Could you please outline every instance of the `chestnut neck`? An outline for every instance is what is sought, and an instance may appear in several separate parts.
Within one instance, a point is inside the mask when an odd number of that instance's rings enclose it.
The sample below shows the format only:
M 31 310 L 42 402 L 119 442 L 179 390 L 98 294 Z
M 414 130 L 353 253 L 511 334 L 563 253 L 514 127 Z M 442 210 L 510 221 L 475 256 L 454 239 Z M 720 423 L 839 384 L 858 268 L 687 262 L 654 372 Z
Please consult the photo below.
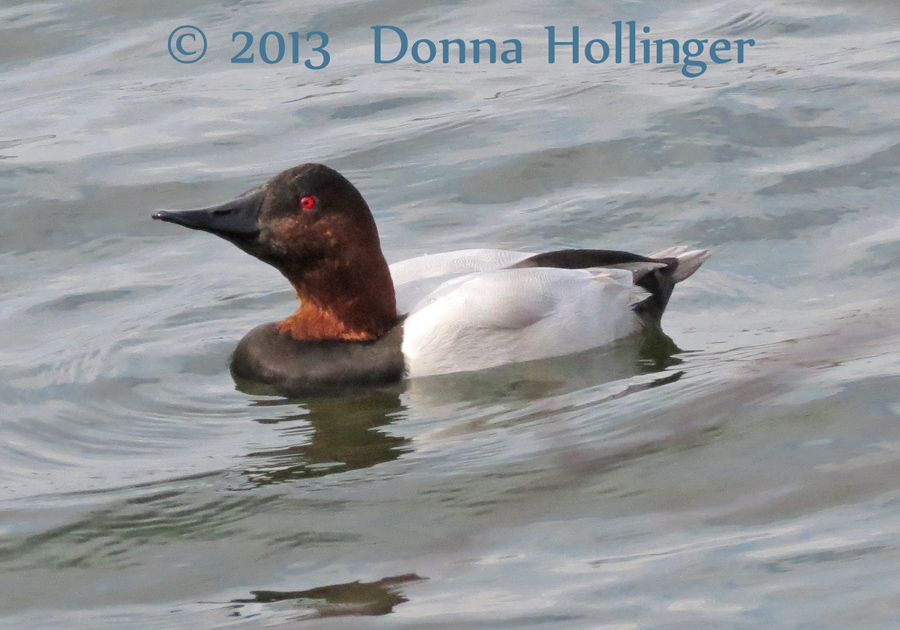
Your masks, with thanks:
M 386 262 L 379 249 L 377 256 L 371 255 L 362 260 L 336 261 L 328 260 L 320 262 L 311 268 L 295 269 L 289 266 L 281 271 L 295 288 L 300 304 L 296 312 L 278 324 L 278 331 L 299 340 L 342 340 L 351 341 L 374 340 L 383 336 L 397 324 L 398 320 L 393 282 Z

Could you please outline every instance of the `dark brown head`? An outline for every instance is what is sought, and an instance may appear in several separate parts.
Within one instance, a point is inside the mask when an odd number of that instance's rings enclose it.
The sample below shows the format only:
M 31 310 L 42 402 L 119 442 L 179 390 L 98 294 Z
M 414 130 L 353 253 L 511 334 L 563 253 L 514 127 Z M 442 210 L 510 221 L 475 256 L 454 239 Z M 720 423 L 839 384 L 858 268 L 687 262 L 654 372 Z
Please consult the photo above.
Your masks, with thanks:
M 393 287 L 386 261 L 383 256 L 375 223 L 368 206 L 359 191 L 339 173 L 322 164 L 305 164 L 282 172 L 268 182 L 223 205 L 196 210 L 156 212 L 153 218 L 213 233 L 233 243 L 246 252 L 278 268 L 293 283 L 301 302 L 299 311 L 279 325 L 283 332 L 299 339 L 372 339 L 380 337 L 398 322 Z

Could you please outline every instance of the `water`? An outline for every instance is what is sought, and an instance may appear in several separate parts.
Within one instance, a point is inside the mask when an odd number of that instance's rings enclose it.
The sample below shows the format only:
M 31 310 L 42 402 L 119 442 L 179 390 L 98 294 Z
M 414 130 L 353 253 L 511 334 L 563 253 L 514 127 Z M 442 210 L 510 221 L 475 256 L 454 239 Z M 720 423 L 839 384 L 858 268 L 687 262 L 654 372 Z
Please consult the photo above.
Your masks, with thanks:
M 900 617 L 900 462 L 898 330 L 900 75 L 897 69 L 900 13 L 892 3 L 785 2 L 585 3 L 392 3 L 186 2 L 85 2 L 8 2 L 0 11 L 0 292 L 0 626 L 12 628 L 394 627 L 399 628 L 894 628 Z M 714 257 L 676 291 L 663 325 L 681 352 L 651 356 L 630 342 L 584 355 L 470 375 L 429 379 L 355 398 L 287 400 L 238 392 L 226 367 L 235 342 L 251 327 L 289 314 L 294 296 L 277 273 L 221 240 L 149 220 L 152 211 L 222 202 L 305 160 L 327 162 L 355 182 L 373 207 L 388 260 L 467 247 L 545 250 L 579 245 L 650 252 L 675 243 L 708 247 Z M 546 25 L 581 28 L 581 38 L 612 37 L 612 21 L 632 19 L 660 38 L 756 39 L 743 64 L 711 65 L 700 78 L 683 77 L 680 65 L 546 64 Z M 520 38 L 523 64 L 373 64 L 371 25 L 400 25 L 411 38 Z M 290 64 L 231 64 L 233 31 L 326 31 L 332 61 L 318 72 Z M 173 62 L 165 47 L 170 32 L 184 23 L 202 27 L 210 41 L 207 57 L 193 65 Z

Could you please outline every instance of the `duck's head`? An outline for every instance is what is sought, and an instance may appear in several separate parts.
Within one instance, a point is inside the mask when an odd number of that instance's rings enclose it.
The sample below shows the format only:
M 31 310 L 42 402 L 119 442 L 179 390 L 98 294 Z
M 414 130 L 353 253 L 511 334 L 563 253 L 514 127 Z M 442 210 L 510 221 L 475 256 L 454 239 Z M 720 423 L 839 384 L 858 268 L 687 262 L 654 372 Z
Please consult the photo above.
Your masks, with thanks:
M 206 231 L 226 239 L 248 253 L 284 271 L 299 266 L 312 266 L 326 260 L 340 261 L 373 247 L 380 249 L 376 227 L 367 203 L 357 189 L 337 171 L 321 164 L 306 164 L 283 171 L 266 183 L 244 193 L 232 201 L 207 208 L 187 210 L 161 210 L 153 215 L 154 219 L 175 223 L 189 228 Z
M 393 286 L 370 209 L 359 191 L 337 171 L 320 164 L 306 164 L 283 171 L 268 182 L 223 205 L 191 210 L 159 210 L 152 218 L 211 233 L 223 238 L 282 272 L 294 286 L 301 301 L 300 310 L 279 325 L 284 333 L 303 339 L 370 339 L 379 337 L 396 324 L 397 318 Z

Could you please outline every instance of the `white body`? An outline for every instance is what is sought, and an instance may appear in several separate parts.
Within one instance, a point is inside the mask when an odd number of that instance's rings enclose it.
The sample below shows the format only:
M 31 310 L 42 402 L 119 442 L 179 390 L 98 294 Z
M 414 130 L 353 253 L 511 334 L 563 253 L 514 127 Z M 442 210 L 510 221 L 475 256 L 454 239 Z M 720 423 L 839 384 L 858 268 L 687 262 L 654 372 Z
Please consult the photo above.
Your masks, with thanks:
M 399 312 L 406 315 L 402 346 L 409 378 L 483 369 L 510 363 L 560 356 L 607 344 L 636 332 L 641 328 L 641 321 L 631 308 L 649 295 L 634 284 L 632 270 L 617 268 L 568 269 L 552 268 L 505 268 L 534 254 L 499 250 L 463 250 L 398 262 L 390 267 L 395 286 Z M 696 259 L 702 257 L 691 272 L 707 257 L 705 252 L 690 252 Z

